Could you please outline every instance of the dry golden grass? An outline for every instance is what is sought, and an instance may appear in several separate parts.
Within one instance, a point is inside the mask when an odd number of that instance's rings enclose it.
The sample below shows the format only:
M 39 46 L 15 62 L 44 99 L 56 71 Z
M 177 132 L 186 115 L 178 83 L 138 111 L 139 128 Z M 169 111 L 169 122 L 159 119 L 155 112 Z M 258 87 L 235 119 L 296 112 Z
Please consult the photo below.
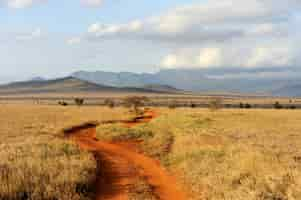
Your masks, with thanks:
M 151 102 L 157 105 L 162 105 L 167 106 L 175 103 L 180 105 L 203 104 L 209 104 L 212 99 L 218 96 L 211 96 L 204 94 L 188 94 L 164 94 L 142 93 L 100 92 L 78 92 L 74 93 L 55 93 L 33 94 L 23 94 L 7 96 L 1 95 L 0 98 L 0 104 L 14 103 L 15 104 L 28 104 L 57 105 L 59 101 L 65 101 L 69 104 L 74 104 L 74 98 L 85 98 L 85 104 L 96 105 L 103 104 L 105 99 L 109 98 L 114 100 L 116 102 L 122 102 L 126 97 L 131 96 L 145 96 L 149 98 Z M 221 95 L 217 97 L 219 97 L 224 105 L 228 105 L 239 106 L 240 103 L 247 104 L 247 103 L 253 106 L 257 105 L 264 106 L 268 106 L 272 107 L 276 102 L 286 106 L 300 105 L 301 99 L 299 98 L 278 97 L 250 96 L 226 96 Z
M 161 160 L 164 166 L 177 176 L 184 188 L 191 193 L 191 200 L 205 199 L 215 200 L 301 200 L 301 110 L 220 110 L 213 113 L 207 109 L 167 109 L 161 108 L 159 117 L 149 123 L 129 129 L 117 124 L 113 125 L 103 125 L 98 128 L 98 137 L 105 140 L 128 139 L 144 139 L 143 148 L 146 153 Z M 53 106 L 9 105 L 0 105 L 0 199 L 7 196 L 11 199 L 17 199 L 15 195 L 31 194 L 31 199 L 83 199 L 91 197 L 86 191 L 94 177 L 95 164 L 90 154 L 81 151 L 70 143 L 56 137 L 61 129 L 76 124 L 91 120 L 127 119 L 126 109 L 118 108 L 113 109 L 98 107 Z M 143 181 L 137 187 L 140 194 L 132 199 L 146 199 L 144 192 L 148 187 Z
M 127 129 L 120 126 L 106 126 L 106 130 L 99 128 L 98 137 L 105 139 L 118 139 L 127 138 L 142 139 L 146 141 L 143 146 L 144 150 L 151 155 L 160 159 L 168 169 L 178 176 L 182 183 L 183 187 L 190 191 L 192 200 L 204 199 L 213 200 L 300 200 L 301 198 L 301 111 L 297 110 L 223 110 L 212 112 L 207 109 L 178 109 L 174 110 L 160 109 L 161 116 L 148 124 L 138 126 L 133 129 Z
M 296 200 L 301 199 L 301 122 L 301 111 L 253 110 L 224 110 L 213 113 L 206 110 L 194 110 L 184 109 L 175 111 L 167 115 L 166 120 L 170 125 L 169 129 L 173 134 L 175 138 L 175 142 L 171 152 L 168 157 L 168 166 L 180 173 L 184 184 L 189 186 L 195 195 L 192 199 L 212 199 L 217 200 L 221 199 L 250 200 L 255 200 L 259 199 L 266 200 Z
M 80 151 L 75 145 L 62 138 L 60 131 L 65 127 L 91 120 L 110 120 L 120 118 L 127 115 L 119 116 L 123 111 L 119 109 L 118 111 L 99 107 L 73 107 L 18 105 L 0 105 L 0 195 L 0 199 L 11 200 L 27 199 L 34 200 L 50 200 L 91 199 L 93 196 L 93 189 L 92 184 L 95 178 L 96 164 L 92 155 L 87 152 Z

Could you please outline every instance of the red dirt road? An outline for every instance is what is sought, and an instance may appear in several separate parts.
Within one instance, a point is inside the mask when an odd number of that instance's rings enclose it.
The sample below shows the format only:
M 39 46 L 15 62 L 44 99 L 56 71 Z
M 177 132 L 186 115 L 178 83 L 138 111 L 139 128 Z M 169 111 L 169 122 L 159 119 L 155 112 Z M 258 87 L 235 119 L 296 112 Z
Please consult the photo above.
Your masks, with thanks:
M 162 200 L 185 200 L 186 198 L 184 193 L 179 188 L 174 178 L 168 174 L 166 170 L 159 165 L 158 161 L 144 155 L 135 150 L 136 148 L 134 142 L 132 148 L 130 148 L 131 144 L 130 142 L 126 143 L 111 143 L 99 141 L 96 138 L 96 126 L 92 124 L 87 124 L 69 129 L 67 134 L 73 138 L 81 148 L 93 152 L 96 160 L 97 160 L 98 170 L 96 185 L 96 200 L 128 200 L 129 198 L 130 189 L 134 187 L 138 177 L 143 177 L 151 187 L 155 196 Z M 158 115 L 153 111 L 149 111 L 144 114 L 145 117 L 133 120 L 136 122 L 128 122 L 124 123 L 125 126 L 130 127 L 143 123 L 146 123 Z

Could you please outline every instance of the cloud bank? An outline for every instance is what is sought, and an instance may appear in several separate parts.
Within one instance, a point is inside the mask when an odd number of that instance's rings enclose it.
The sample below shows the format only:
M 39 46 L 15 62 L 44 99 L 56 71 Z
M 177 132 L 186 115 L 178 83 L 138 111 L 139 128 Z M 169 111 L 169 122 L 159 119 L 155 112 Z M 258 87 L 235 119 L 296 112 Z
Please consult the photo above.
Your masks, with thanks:
M 9 8 L 18 9 L 27 8 L 38 4 L 45 3 L 49 0 L 0 0 L 0 5 L 5 6 Z M 103 2 L 103 0 L 80 0 L 80 2 L 83 6 L 92 7 L 98 7 L 102 6 Z
M 0 5 L 2 5 L 6 6 L 10 8 L 18 9 L 30 7 L 36 4 L 44 3 L 48 1 L 46 0 L 0 0 Z
M 123 24 L 107 24 L 95 23 L 89 26 L 84 38 L 91 42 L 95 42 L 112 39 L 131 40 L 139 40 L 143 45 L 143 41 L 149 41 L 155 43 L 159 46 L 163 44 L 171 45 L 175 48 L 161 59 L 160 66 L 164 68 L 191 68 L 224 67 L 232 66 L 243 67 L 277 67 L 294 65 L 300 50 L 293 45 L 295 43 L 293 35 L 292 21 L 297 10 L 301 8 L 301 3 L 297 0 L 250 0 L 246 1 L 236 0 L 212 0 L 205 3 L 193 4 L 177 7 L 169 10 L 165 13 L 144 19 L 139 19 Z

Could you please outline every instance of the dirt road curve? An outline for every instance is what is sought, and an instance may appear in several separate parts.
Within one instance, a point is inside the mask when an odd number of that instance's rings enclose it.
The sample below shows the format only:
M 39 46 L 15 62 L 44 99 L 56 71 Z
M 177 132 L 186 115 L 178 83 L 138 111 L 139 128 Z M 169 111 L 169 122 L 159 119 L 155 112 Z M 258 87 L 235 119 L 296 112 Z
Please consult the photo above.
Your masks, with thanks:
M 98 164 L 98 171 L 96 185 L 97 190 L 96 193 L 96 200 L 125 200 L 129 199 L 129 191 L 134 185 L 138 177 L 144 178 L 151 187 L 155 196 L 162 200 L 186 200 L 185 195 L 178 187 L 174 178 L 169 175 L 160 165 L 157 161 L 140 153 L 135 150 L 135 144 L 130 142 L 114 143 L 103 142 L 96 139 L 96 125 L 88 123 L 68 130 L 68 134 L 78 143 L 81 148 L 93 152 Z M 144 114 L 144 116 L 134 120 L 133 122 L 125 122 L 124 125 L 128 127 L 132 127 L 141 123 L 146 123 L 158 115 L 153 111 L 149 111 Z

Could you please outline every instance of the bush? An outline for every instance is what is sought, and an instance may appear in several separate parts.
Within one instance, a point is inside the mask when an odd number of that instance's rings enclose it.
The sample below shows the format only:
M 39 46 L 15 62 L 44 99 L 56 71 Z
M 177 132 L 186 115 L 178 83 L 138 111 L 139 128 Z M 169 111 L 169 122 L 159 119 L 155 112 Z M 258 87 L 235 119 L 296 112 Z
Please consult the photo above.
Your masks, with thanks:
M 175 101 L 170 102 L 168 103 L 168 107 L 169 109 L 173 109 L 177 108 L 177 102 Z
M 252 105 L 248 103 L 246 103 L 245 106 L 246 109 L 251 109 L 252 107 Z
M 84 104 L 84 99 L 82 98 L 75 98 L 75 100 L 74 100 L 76 105 L 81 106 Z
M 69 104 L 67 102 L 63 101 L 59 101 L 58 104 L 63 106 L 67 106 Z
M 144 106 L 147 101 L 148 103 L 149 99 L 147 97 L 143 96 L 129 96 L 124 99 L 124 105 L 129 108 L 134 110 L 133 111 L 137 114 L 137 115 L 141 113 L 140 107 Z
M 194 103 L 191 103 L 190 106 L 192 108 L 196 108 L 198 106 Z
M 114 108 L 115 106 L 115 101 L 114 103 L 113 99 L 107 98 L 109 99 L 105 99 L 104 104 L 110 108 Z
M 251 109 L 252 107 L 252 105 L 248 103 L 244 104 L 245 103 L 240 103 L 239 106 L 239 108 L 244 109 Z
M 222 98 L 218 97 L 214 97 L 216 98 L 212 98 L 209 102 L 209 107 L 211 111 L 216 111 L 222 108 L 223 106 L 222 102 Z
M 274 108 L 277 109 L 283 109 L 283 106 L 277 101 L 276 103 L 275 101 Z

